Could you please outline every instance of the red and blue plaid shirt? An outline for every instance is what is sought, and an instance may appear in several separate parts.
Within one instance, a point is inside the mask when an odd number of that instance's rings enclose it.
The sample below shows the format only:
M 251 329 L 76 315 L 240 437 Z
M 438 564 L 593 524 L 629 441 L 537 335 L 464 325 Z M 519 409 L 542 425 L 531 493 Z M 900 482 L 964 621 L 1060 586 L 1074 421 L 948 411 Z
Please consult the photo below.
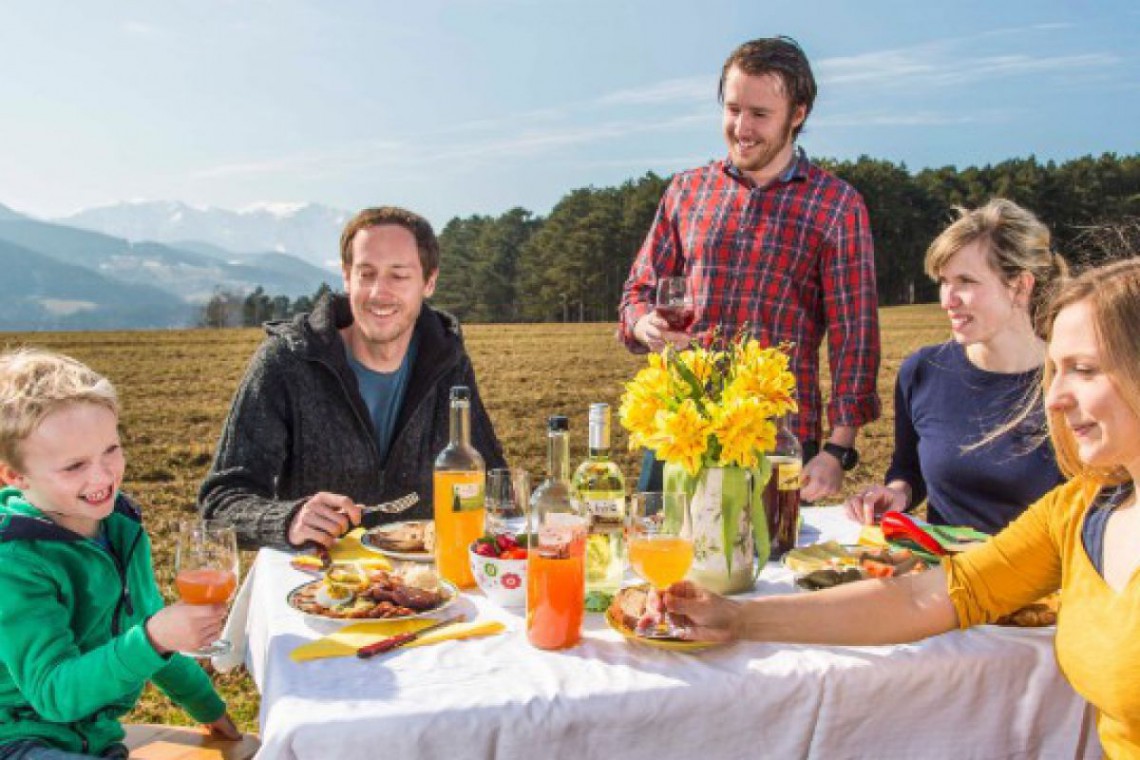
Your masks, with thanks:
M 853 187 L 813 164 L 800 148 L 785 173 L 761 188 L 726 160 L 675 175 L 660 204 L 653 225 L 632 266 L 620 307 L 620 336 L 632 351 L 648 350 L 633 337 L 634 324 L 653 309 L 658 277 L 686 275 L 697 315 L 690 334 L 707 346 L 716 328 L 731 338 L 744 325 L 764 345 L 793 342 L 792 366 L 796 376 L 800 409 L 795 430 L 801 441 L 822 441 L 819 348 L 826 330 L 833 387 L 828 409 L 829 425 L 859 427 L 877 418 L 881 409 L 876 387 L 880 350 L 872 234 L 865 205 Z

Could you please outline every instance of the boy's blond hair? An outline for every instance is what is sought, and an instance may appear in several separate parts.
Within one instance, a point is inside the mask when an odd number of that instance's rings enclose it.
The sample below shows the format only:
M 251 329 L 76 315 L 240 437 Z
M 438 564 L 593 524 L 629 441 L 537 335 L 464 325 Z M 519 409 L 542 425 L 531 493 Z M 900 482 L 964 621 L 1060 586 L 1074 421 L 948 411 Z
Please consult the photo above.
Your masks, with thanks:
M 49 414 L 71 404 L 90 403 L 102 406 L 119 415 L 119 406 L 116 392 L 109 380 L 76 360 L 64 355 L 40 349 L 22 348 L 0 354 L 0 460 L 17 469 L 23 467 L 18 445 L 29 437 Z

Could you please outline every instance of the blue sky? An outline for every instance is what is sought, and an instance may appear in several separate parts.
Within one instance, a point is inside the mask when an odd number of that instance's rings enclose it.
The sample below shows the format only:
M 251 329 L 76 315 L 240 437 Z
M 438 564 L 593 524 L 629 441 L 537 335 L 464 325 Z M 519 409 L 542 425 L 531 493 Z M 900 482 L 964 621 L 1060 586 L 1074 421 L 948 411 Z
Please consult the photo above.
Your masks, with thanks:
M 262 0 L 77 3 L 58 0 L 8 0 L 0 30 L 0 202 L 26 213 L 53 217 L 95 205 L 145 197 L 238 209 L 257 202 L 313 201 L 345 209 L 392 203 L 418 210 L 440 226 L 455 215 L 498 214 L 517 204 L 543 214 L 570 188 L 616 184 L 649 171 L 667 174 L 723 155 L 715 87 L 724 58 L 736 44 L 755 37 L 786 33 L 798 39 L 813 62 L 821 93 L 801 141 L 810 154 L 853 159 L 863 154 L 921 167 L 979 164 L 1030 155 L 1059 160 L 1108 151 L 1140 152 L 1140 10 L 1135 2 L 813 2 L 472 0 L 395 2 Z

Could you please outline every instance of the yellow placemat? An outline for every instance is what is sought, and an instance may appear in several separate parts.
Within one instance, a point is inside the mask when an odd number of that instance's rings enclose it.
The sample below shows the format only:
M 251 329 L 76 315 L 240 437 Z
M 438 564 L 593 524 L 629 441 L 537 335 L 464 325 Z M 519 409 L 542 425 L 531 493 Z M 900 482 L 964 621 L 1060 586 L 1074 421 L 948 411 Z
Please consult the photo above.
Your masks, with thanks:
M 401 621 L 368 621 L 350 624 L 323 638 L 297 647 L 289 656 L 295 662 L 334 657 L 354 656 L 359 648 L 387 637 L 422 629 L 438 621 L 420 618 Z M 463 639 L 496 634 L 504 630 L 506 625 L 498 621 L 477 621 L 449 625 L 403 646 L 408 648 L 428 645 L 452 639 Z

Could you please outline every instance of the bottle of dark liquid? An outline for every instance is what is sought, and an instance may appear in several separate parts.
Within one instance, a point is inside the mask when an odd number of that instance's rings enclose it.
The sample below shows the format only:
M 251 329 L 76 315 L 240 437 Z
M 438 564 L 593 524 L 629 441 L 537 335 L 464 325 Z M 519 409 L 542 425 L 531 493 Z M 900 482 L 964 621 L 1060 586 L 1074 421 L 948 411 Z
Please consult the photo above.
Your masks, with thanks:
M 784 417 L 778 422 L 776 443 L 773 452 L 768 456 L 772 469 L 771 475 L 764 492 L 764 505 L 772 546 L 771 559 L 777 559 L 795 546 L 798 538 L 802 460 L 802 449 L 800 443 L 790 428 L 788 418 Z

